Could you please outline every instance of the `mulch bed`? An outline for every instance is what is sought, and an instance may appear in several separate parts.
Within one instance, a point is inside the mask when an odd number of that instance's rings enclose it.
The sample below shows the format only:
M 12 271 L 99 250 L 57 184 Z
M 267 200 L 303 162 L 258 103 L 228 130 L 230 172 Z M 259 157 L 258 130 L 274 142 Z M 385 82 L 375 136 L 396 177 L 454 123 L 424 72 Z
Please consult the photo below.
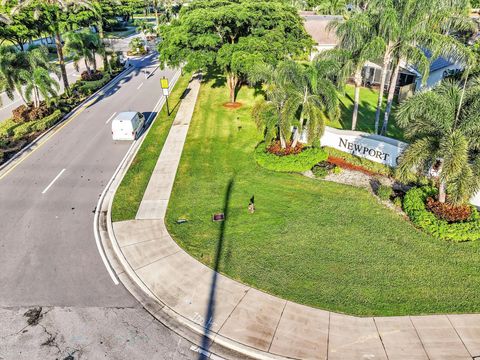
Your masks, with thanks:
M 361 166 L 351 164 L 343 159 L 331 156 L 328 157 L 328 162 L 329 162 L 338 166 L 341 168 L 361 172 L 367 175 L 372 176 L 378 175 L 378 174 L 369 170 L 368 170 Z
M 243 104 L 239 102 L 233 102 L 235 103 L 229 102 L 223 104 L 224 107 L 230 109 L 236 109 L 240 108 Z

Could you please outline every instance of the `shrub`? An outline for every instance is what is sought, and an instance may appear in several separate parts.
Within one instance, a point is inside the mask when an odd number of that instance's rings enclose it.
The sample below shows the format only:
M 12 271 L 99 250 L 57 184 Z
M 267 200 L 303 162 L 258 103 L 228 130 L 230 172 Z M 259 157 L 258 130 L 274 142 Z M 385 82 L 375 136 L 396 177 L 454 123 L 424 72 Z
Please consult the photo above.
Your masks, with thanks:
M 98 71 L 95 72 L 91 71 L 90 74 L 86 71 L 83 71 L 81 74 L 81 80 L 84 81 L 95 81 L 99 80 L 103 78 L 103 76 L 102 72 Z
M 340 174 L 342 172 L 342 168 L 338 166 L 335 166 L 333 169 L 333 173 L 336 174 Z
M 29 109 L 28 117 L 29 121 L 33 121 L 44 118 L 52 113 L 52 110 L 45 104 L 41 104 L 39 107 L 35 108 L 33 107 Z
M 104 86 L 104 85 L 110 81 L 110 76 L 106 73 L 100 80 L 92 81 L 81 81 L 77 83 L 76 87 L 75 87 L 78 92 L 83 95 L 87 95 L 87 96 L 92 94 L 97 90 Z
M 445 220 L 438 218 L 426 208 L 426 202 L 427 198 L 437 196 L 437 189 L 433 187 L 418 187 L 410 189 L 406 194 L 403 203 L 404 210 L 407 214 L 412 222 L 418 227 L 437 238 L 447 240 L 458 242 L 480 240 L 480 216 L 477 210 L 471 206 L 471 217 L 465 222 L 450 223 Z
M 400 196 L 393 198 L 393 203 L 397 208 L 401 209 L 402 207 L 402 198 Z
M 313 174 L 318 178 L 322 178 L 326 177 L 329 173 L 338 173 L 337 169 L 341 169 L 340 168 L 333 164 L 328 162 L 329 161 L 322 161 L 314 166 L 312 169 Z
M 394 194 L 393 189 L 389 186 L 380 184 L 376 192 L 378 197 L 382 200 L 385 201 L 389 201 Z
M 44 118 L 37 121 L 27 122 L 18 126 L 14 128 L 12 136 L 14 140 L 18 140 L 24 137 L 33 133 L 43 131 L 47 129 L 52 126 L 60 120 L 62 116 L 62 112 L 60 110 L 56 110 L 55 112 L 48 116 Z
M 312 171 L 315 177 L 318 178 L 324 178 L 329 174 L 329 170 L 325 167 L 323 166 L 315 165 L 312 169 Z
M 19 123 L 23 123 L 24 122 L 29 121 L 29 108 L 25 105 L 21 105 L 16 108 L 12 110 L 12 118 L 15 122 Z
M 14 128 L 20 126 L 21 124 L 16 122 L 12 119 L 8 119 L 1 122 L 0 123 L 0 138 L 5 138 L 10 137 L 14 134 L 13 133 Z
M 261 166 L 269 170 L 281 172 L 303 172 L 311 169 L 317 163 L 327 160 L 328 155 L 322 148 L 306 148 L 299 154 L 283 156 L 278 156 L 265 151 L 263 144 L 262 144 L 255 150 L 255 161 Z
M 299 143 L 297 143 L 295 147 L 291 147 L 292 143 L 288 143 L 285 149 L 282 148 L 281 145 L 280 141 L 276 141 L 267 147 L 266 151 L 272 154 L 279 156 L 298 154 L 303 151 L 303 144 Z
M 434 198 L 430 197 L 426 201 L 426 206 L 429 211 L 435 214 L 437 218 L 445 220 L 450 223 L 467 221 L 470 218 L 472 209 L 469 205 L 457 205 L 446 203 L 437 202 Z

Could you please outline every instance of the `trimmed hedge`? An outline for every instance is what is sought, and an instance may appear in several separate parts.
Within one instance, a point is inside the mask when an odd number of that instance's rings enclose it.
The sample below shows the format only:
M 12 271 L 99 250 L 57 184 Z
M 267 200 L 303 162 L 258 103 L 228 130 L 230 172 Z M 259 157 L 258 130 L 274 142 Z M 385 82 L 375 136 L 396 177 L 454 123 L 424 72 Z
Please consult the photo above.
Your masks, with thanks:
M 264 145 L 263 143 L 259 145 L 255 151 L 255 161 L 261 166 L 269 170 L 280 172 L 302 172 L 310 170 L 315 165 L 320 162 L 327 161 L 328 155 L 322 148 L 306 148 L 300 153 L 295 155 L 279 156 L 266 152 L 265 153 Z
M 12 135 L 14 140 L 18 140 L 26 135 L 30 133 L 43 131 L 47 129 L 55 124 L 60 120 L 62 116 L 62 112 L 59 110 L 57 110 L 50 115 L 42 119 L 35 121 L 27 122 L 20 125 L 12 129 L 13 134 Z
M 426 209 L 425 203 L 427 198 L 437 195 L 437 189 L 432 187 L 418 187 L 409 190 L 405 196 L 403 203 L 404 210 L 415 225 L 430 234 L 437 238 L 456 242 L 460 242 L 480 240 L 480 216 L 476 208 L 472 207 L 472 214 L 469 220 L 465 222 L 455 223 L 448 223 L 447 221 L 439 219 L 432 213 Z
M 357 156 L 329 147 L 322 148 L 327 152 L 328 155 L 333 157 L 340 158 L 353 165 L 360 166 L 371 172 L 387 176 L 394 176 L 395 172 L 393 168 L 383 164 L 374 162 L 365 158 Z
M 104 73 L 103 78 L 93 81 L 79 81 L 77 86 L 76 87 L 76 88 L 81 94 L 86 95 L 90 95 L 94 93 L 94 92 L 102 87 L 110 81 L 111 79 L 110 75 L 108 73 Z
M 9 137 L 13 135 L 13 129 L 18 126 L 22 125 L 16 122 L 12 119 L 7 119 L 7 120 L 0 122 L 0 138 L 3 137 Z

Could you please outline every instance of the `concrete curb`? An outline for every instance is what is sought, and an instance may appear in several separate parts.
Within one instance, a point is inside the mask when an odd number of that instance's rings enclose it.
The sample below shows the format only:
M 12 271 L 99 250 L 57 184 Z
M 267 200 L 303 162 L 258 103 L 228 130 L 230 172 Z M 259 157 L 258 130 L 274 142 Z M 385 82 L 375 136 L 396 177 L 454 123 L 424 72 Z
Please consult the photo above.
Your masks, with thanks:
M 21 158 L 29 153 L 42 144 L 48 139 L 48 135 L 53 135 L 53 133 L 66 123 L 65 122 L 77 114 L 81 110 L 89 105 L 91 101 L 95 100 L 101 95 L 100 93 L 107 90 L 118 83 L 122 78 L 134 70 L 134 67 L 130 67 L 125 69 L 117 75 L 101 88 L 84 100 L 68 113 L 63 116 L 61 120 L 52 127 L 46 130 L 42 133 L 34 140 L 29 144 L 18 152 L 6 162 L 0 166 L 0 178 L 21 160 Z
M 94 229 L 98 232 L 108 263 L 112 267 L 118 278 L 127 289 L 142 305 L 147 311 L 159 321 L 173 331 L 196 345 L 200 345 L 206 336 L 209 340 L 209 353 L 226 358 L 245 359 L 249 358 L 260 359 L 289 359 L 287 358 L 265 353 L 261 351 L 242 344 L 215 333 L 206 333 L 205 328 L 179 314 L 167 306 L 158 298 L 154 295 L 136 274 L 123 254 L 116 239 L 111 218 L 111 212 L 114 196 L 116 191 L 140 147 L 146 134 L 140 139 L 133 143 L 127 154 L 107 186 L 97 208 L 98 215 L 95 219 Z

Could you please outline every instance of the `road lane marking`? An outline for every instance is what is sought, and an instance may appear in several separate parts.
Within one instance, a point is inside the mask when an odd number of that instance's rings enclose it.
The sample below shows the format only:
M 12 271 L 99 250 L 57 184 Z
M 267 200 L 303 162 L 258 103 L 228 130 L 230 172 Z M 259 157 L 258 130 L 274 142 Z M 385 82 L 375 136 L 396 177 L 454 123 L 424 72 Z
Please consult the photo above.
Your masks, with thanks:
M 117 113 L 116 111 L 115 113 L 113 113 L 109 119 L 104 123 L 107 124 L 114 118 L 114 117 Z
M 64 172 L 67 169 L 62 169 L 60 172 L 52 181 L 42 192 L 42 194 L 45 194 L 50 188 L 60 177 Z
M 137 91 L 138 90 L 142 87 L 144 83 L 143 82 L 137 87 Z

